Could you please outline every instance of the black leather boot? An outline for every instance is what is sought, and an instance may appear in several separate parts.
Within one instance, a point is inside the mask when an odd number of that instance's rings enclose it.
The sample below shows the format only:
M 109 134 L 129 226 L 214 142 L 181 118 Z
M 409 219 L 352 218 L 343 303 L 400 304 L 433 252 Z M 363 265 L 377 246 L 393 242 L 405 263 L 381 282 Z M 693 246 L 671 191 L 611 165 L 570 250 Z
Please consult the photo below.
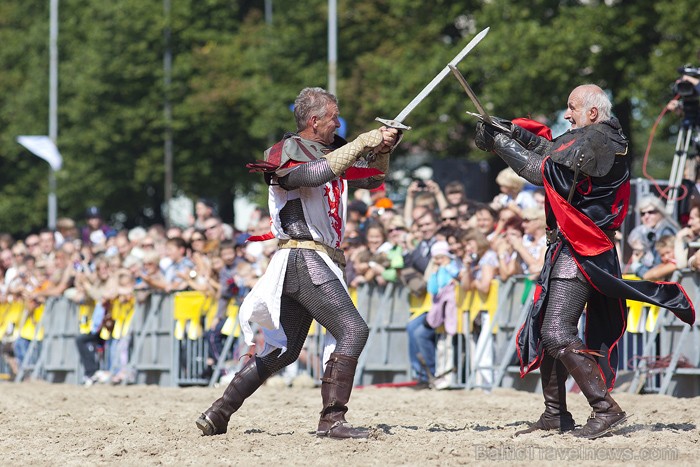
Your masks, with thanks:
M 548 431 L 552 430 L 556 430 L 560 432 L 566 432 L 574 429 L 575 423 L 571 414 L 567 409 L 566 400 L 566 382 L 569 373 L 561 362 L 557 361 L 550 355 L 545 352 L 540 368 L 542 386 L 545 405 L 545 410 L 538 420 L 528 428 L 515 432 L 515 436 L 540 430 Z
M 357 364 L 357 358 L 332 353 L 326 367 L 322 381 L 321 390 L 323 405 L 317 431 L 317 436 L 339 439 L 356 438 L 367 438 L 369 434 L 368 430 L 354 428 L 346 421 L 344 416 L 348 409 L 347 405 L 353 386 L 354 376 Z
M 600 368 L 592 355 L 585 348 L 582 343 L 576 342 L 559 351 L 558 358 L 565 366 L 577 383 L 579 387 L 593 409 L 592 413 L 587 422 L 582 428 L 573 431 L 573 436 L 591 439 L 595 439 L 608 433 L 616 426 L 626 421 L 627 415 L 612 398 L 602 377 Z
M 200 415 L 196 422 L 197 427 L 207 436 L 226 433 L 229 420 L 233 413 L 237 411 L 242 405 L 245 399 L 254 393 L 262 384 L 264 380 L 260 378 L 257 367 L 256 358 L 251 358 L 234 377 L 224 392 L 223 396 L 214 402 L 210 408 Z

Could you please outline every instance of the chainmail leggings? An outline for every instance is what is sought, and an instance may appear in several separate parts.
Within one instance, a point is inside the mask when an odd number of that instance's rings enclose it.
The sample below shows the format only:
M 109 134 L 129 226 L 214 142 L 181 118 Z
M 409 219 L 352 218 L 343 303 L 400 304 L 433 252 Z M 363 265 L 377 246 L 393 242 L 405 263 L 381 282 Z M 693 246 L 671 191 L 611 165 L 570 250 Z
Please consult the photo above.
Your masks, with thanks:
M 287 338 L 287 350 L 280 355 L 281 350 L 277 349 L 263 357 L 258 357 L 258 369 L 261 377 L 265 379 L 295 361 L 298 357 L 305 343 L 312 320 L 319 322 L 337 341 L 335 353 L 358 358 L 365 345 L 369 334 L 369 329 L 352 302 L 339 279 L 334 279 L 319 285 L 314 285 L 309 272 L 309 265 L 305 262 L 302 253 L 292 249 L 286 273 L 285 286 L 281 299 L 280 324 Z M 319 267 L 316 263 L 312 267 Z M 289 287 L 288 282 L 294 284 Z
M 550 280 L 546 309 L 541 328 L 542 343 L 546 352 L 553 356 L 560 350 L 581 339 L 578 336 L 578 323 L 592 289 L 589 283 L 579 279 L 565 279 L 557 278 Z

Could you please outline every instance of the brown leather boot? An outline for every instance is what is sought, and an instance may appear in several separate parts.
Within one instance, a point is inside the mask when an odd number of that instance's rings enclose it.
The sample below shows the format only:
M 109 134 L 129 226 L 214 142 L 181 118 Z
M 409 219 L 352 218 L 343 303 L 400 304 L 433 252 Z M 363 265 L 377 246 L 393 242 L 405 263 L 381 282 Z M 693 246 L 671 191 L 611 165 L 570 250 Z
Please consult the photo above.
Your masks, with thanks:
M 612 428 L 624 422 L 627 418 L 626 414 L 612 398 L 603 379 L 600 368 L 594 358 L 581 342 L 575 342 L 559 352 L 558 357 L 575 380 L 588 401 L 593 410 L 587 422 L 582 428 L 573 431 L 573 435 L 579 437 L 590 439 L 595 439 L 610 432 Z
M 322 381 L 321 390 L 323 405 L 317 431 L 317 436 L 339 439 L 356 438 L 367 438 L 369 434 L 368 430 L 354 428 L 346 421 L 344 416 L 348 409 L 347 405 L 353 386 L 354 376 L 357 364 L 357 358 L 347 356 L 336 353 L 332 353 L 326 367 Z
M 567 409 L 566 400 L 566 382 L 569 373 L 561 362 L 557 361 L 550 355 L 545 352 L 540 368 L 542 386 L 545 405 L 545 410 L 538 420 L 528 428 L 515 432 L 515 436 L 540 430 L 548 431 L 552 430 L 556 430 L 560 432 L 566 432 L 574 429 L 575 423 L 571 414 Z
M 234 377 L 224 392 L 223 396 L 214 402 L 210 408 L 200 415 L 196 422 L 197 427 L 207 436 L 227 433 L 228 423 L 232 414 L 240 408 L 246 398 L 253 394 L 261 385 L 265 381 L 259 377 L 256 361 L 256 358 L 251 358 Z

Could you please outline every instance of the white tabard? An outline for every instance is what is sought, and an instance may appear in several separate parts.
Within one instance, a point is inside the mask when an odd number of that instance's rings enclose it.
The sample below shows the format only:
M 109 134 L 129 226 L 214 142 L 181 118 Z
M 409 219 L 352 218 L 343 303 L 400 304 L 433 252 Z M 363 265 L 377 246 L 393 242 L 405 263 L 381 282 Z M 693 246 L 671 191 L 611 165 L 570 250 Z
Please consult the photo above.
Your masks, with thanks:
M 340 179 L 334 179 L 318 187 L 303 187 L 295 190 L 287 191 L 275 185 L 270 186 L 268 202 L 272 220 L 272 231 L 277 239 L 287 239 L 291 238 L 282 230 L 279 214 L 288 200 L 300 199 L 306 220 L 314 240 L 334 248 L 339 248 L 343 237 L 347 199 L 347 181 Z M 239 311 L 239 319 L 246 343 L 252 346 L 254 336 L 250 323 L 254 322 L 262 326 L 266 345 L 260 357 L 280 347 L 284 353 L 287 347 L 287 338 L 280 326 L 280 305 L 290 249 L 281 249 L 274 254 L 265 272 L 243 301 Z M 316 251 L 340 280 L 347 293 L 343 270 L 324 252 Z M 336 341 L 330 333 L 325 333 L 324 363 L 335 347 Z

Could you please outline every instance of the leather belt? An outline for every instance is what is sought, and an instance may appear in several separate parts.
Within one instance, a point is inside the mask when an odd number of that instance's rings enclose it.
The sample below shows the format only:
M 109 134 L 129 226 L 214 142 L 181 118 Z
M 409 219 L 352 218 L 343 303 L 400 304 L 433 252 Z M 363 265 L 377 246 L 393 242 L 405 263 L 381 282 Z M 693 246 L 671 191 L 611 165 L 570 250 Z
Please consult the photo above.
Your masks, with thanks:
M 346 259 L 343 250 L 334 248 L 313 240 L 303 240 L 290 239 L 286 240 L 280 240 L 278 244 L 278 249 L 290 249 L 294 248 L 303 249 L 307 249 L 326 252 L 331 259 L 336 263 L 344 267 L 346 264 Z
M 547 242 L 547 245 L 550 245 L 556 242 L 559 232 L 558 228 L 557 228 L 550 230 L 546 230 L 545 234 Z

